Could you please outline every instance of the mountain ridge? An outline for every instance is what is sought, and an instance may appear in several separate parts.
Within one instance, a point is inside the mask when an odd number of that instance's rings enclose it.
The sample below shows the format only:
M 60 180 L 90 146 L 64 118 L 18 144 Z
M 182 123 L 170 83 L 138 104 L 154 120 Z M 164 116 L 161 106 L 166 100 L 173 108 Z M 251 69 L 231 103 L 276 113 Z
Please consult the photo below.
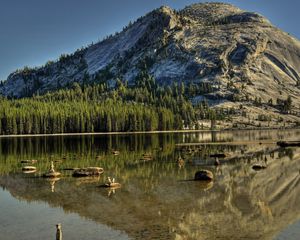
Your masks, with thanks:
M 136 77 L 144 70 L 154 77 L 159 84 L 166 85 L 176 83 L 198 84 L 203 83 L 210 84 L 213 91 L 196 96 L 191 96 L 190 100 L 195 104 L 205 99 L 211 106 L 222 107 L 236 107 L 242 104 L 250 111 L 256 111 L 255 103 L 260 102 L 266 105 L 258 107 L 267 112 L 278 113 L 277 109 L 273 107 L 277 101 L 285 101 L 290 95 L 295 111 L 300 111 L 299 105 L 300 101 L 300 42 L 288 34 L 275 27 L 265 18 L 259 14 L 242 10 L 230 4 L 218 3 L 196 3 L 177 11 L 165 6 L 160 7 L 131 23 L 120 32 L 104 40 L 80 50 L 70 55 L 62 55 L 59 60 L 34 70 L 26 69 L 11 74 L 0 88 L 0 93 L 5 96 L 18 98 L 40 94 L 71 86 L 75 82 L 82 84 L 105 82 L 113 89 L 118 78 L 133 85 Z

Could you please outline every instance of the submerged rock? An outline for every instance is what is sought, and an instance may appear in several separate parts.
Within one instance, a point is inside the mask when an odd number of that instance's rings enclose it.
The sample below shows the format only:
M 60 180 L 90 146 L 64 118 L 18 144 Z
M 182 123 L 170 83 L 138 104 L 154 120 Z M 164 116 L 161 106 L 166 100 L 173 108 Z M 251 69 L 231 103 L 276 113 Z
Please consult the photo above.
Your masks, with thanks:
M 76 177 L 83 177 L 94 176 L 98 176 L 104 172 L 103 168 L 97 167 L 90 167 L 86 168 L 82 168 L 74 170 L 73 175 L 71 176 Z
M 195 173 L 195 175 L 194 180 L 199 181 L 209 181 L 213 180 L 214 177 L 212 172 L 208 170 L 201 170 Z

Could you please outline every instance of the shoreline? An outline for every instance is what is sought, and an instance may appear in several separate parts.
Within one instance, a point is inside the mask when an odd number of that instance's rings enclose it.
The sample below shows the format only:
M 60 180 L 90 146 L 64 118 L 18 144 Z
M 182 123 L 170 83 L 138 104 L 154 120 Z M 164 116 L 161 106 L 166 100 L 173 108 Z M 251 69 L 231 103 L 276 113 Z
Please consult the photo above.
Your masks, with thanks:
M 263 131 L 274 130 L 285 130 L 300 129 L 299 127 L 295 128 L 256 128 L 246 129 L 248 128 L 242 129 L 219 129 L 211 130 L 207 129 L 203 130 L 177 130 L 155 131 L 146 131 L 124 132 L 97 132 L 91 133 L 93 132 L 85 133 L 66 133 L 44 134 L 27 134 L 5 135 L 0 135 L 0 139 L 5 138 L 16 138 L 37 137 L 45 137 L 76 136 L 92 136 L 113 135 L 124 135 L 145 134 L 153 134 L 174 133 L 195 133 L 216 132 L 237 131 L 255 131 L 259 130 Z
M 65 133 L 45 134 L 27 134 L 7 135 L 0 135 L 0 139 L 3 138 L 12 138 L 31 137 L 47 137 L 66 136 L 92 136 L 111 135 L 125 135 L 144 134 L 151 134 L 170 133 L 185 133 L 204 132 L 216 132 L 225 131 L 223 130 L 167 130 L 165 131 L 144 131 L 124 132 L 100 132 L 90 133 L 92 132 L 86 133 Z

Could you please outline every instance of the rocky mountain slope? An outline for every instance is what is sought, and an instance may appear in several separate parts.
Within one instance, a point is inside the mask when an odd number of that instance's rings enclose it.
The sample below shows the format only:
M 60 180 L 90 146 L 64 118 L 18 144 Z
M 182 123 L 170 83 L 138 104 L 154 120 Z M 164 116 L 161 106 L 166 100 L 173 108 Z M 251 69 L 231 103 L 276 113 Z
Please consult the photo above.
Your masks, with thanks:
M 117 77 L 132 84 L 142 68 L 146 69 L 160 84 L 169 84 L 173 82 L 197 83 L 206 82 L 211 85 L 213 91 L 209 93 L 190 98 L 193 104 L 205 99 L 213 106 L 229 108 L 241 106 L 245 112 L 258 115 L 268 113 L 272 114 L 279 119 L 281 115 L 274 106 L 277 102 L 291 96 L 293 109 L 296 113 L 292 116 L 287 116 L 288 121 L 299 122 L 298 114 L 300 102 L 300 42 L 288 34 L 274 27 L 269 21 L 259 14 L 244 11 L 228 4 L 218 3 L 204 3 L 191 5 L 178 12 L 168 7 L 162 7 L 151 12 L 125 27 L 123 31 L 98 43 L 77 51 L 71 55 L 62 55 L 57 62 L 49 62 L 41 68 L 31 69 L 27 68 L 12 73 L 0 88 L 0 93 L 5 96 L 16 97 L 30 96 L 37 93 L 41 94 L 50 91 L 69 86 L 74 82 L 93 82 L 106 81 L 113 87 Z M 242 121 L 250 121 L 249 116 Z

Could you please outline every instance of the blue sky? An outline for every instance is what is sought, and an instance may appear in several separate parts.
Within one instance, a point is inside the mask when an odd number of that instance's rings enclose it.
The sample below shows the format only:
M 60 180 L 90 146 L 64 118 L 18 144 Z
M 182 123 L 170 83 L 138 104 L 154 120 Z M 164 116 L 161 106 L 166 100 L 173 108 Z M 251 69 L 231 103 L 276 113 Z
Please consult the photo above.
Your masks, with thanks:
M 166 5 L 178 9 L 195 2 L 207 2 L 209 1 L 180 0 L 86 0 L 1 0 L 0 15 L 0 79 L 5 80 L 10 73 L 19 68 L 26 66 L 39 66 L 44 64 L 48 60 L 55 60 L 63 53 L 70 53 L 78 48 L 97 41 L 105 36 L 120 30 L 129 22 L 162 5 Z M 300 21 L 300 16 L 298 12 L 300 8 L 300 1 L 296 0 L 223 0 L 222 2 L 231 3 L 243 9 L 257 12 L 267 17 L 273 24 L 300 39 L 300 29 L 298 25 Z

